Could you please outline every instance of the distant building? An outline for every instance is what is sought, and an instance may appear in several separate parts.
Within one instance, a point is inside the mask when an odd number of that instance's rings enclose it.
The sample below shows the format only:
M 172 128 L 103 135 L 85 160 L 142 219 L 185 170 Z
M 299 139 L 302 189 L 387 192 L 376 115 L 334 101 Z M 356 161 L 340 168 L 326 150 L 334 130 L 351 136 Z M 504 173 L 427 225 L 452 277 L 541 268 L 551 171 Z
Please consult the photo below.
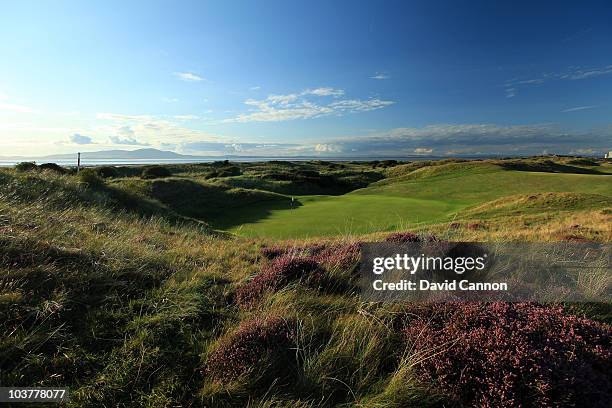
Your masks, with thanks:
M 608 159 L 612 159 L 612 151 L 608 151 L 610 152 L 606 153 L 604 157 Z

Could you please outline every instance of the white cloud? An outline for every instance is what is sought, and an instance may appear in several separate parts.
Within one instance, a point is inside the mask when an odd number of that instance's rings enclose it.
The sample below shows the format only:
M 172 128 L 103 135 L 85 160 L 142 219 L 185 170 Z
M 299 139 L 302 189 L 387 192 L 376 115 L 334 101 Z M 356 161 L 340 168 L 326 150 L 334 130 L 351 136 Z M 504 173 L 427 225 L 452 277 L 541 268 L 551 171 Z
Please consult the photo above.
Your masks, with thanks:
M 259 86 L 253 86 L 248 89 L 252 91 L 260 90 L 262 88 Z
M 321 144 L 316 144 L 313 149 L 317 152 L 332 153 L 339 153 L 343 151 L 343 147 L 338 144 L 334 144 L 325 143 Z
M 431 154 L 433 151 L 433 149 L 429 148 L 415 148 L 414 151 L 414 153 L 419 154 Z
M 8 111 L 18 113 L 39 113 L 34 109 L 24 105 L 12 103 L 7 102 L 9 99 L 7 95 L 0 92 L 0 110 Z
M 561 111 L 562 112 L 571 112 L 585 110 L 592 109 L 597 107 L 597 105 L 590 105 L 586 106 L 580 106 L 566 109 Z
M 384 73 L 376 73 L 376 75 L 370 77 L 370 79 L 383 80 L 390 79 L 390 76 Z
M 266 100 L 274 104 L 287 105 L 292 102 L 298 99 L 299 95 L 295 94 L 290 94 L 286 95 L 269 95 Z M 251 100 L 247 100 L 245 103 L 249 105 L 257 106 L 261 104 L 259 101 Z
M 96 114 L 96 118 L 99 119 L 115 121 L 135 121 L 140 122 L 145 121 L 149 121 L 153 120 L 153 116 L 147 115 L 134 115 L 120 114 L 103 112 Z
M 565 73 L 559 76 L 560 79 L 579 80 L 591 78 L 604 75 L 612 74 L 612 65 L 602 66 L 604 67 L 590 68 L 576 68 L 572 69 Z
M 150 144 L 137 140 L 135 137 L 135 131 L 129 126 L 121 126 L 116 129 L 117 136 L 109 136 L 110 143 L 118 145 L 143 146 L 147 146 Z
M 335 114 L 339 115 L 381 109 L 394 103 L 393 101 L 388 101 L 372 98 L 363 100 L 357 99 L 338 99 L 345 94 L 343 90 L 328 87 L 303 90 L 302 92 L 283 95 L 273 94 L 262 100 L 248 99 L 244 103 L 252 108 L 250 113 L 244 113 L 232 118 L 223 121 L 227 123 L 236 122 L 272 122 L 313 118 Z M 332 101 L 322 102 L 320 98 L 327 98 L 333 97 Z
M 592 155 L 599 154 L 601 153 L 601 149 L 593 149 L 587 148 L 589 149 L 577 149 L 569 152 L 569 154 L 576 155 Z
M 516 96 L 519 88 L 527 86 L 540 85 L 550 81 L 577 80 L 583 80 L 612 74 L 612 65 L 606 65 L 608 66 L 584 68 L 586 67 L 569 67 L 566 71 L 562 72 L 543 73 L 539 77 L 526 79 L 514 79 L 506 81 L 504 85 L 506 97 L 510 98 Z
M 29 107 L 23 105 L 15 104 L 0 102 L 0 110 L 10 111 L 18 113 L 36 113 L 37 111 Z
M 332 87 L 320 87 L 322 88 L 308 89 L 302 92 L 302 95 L 306 95 L 327 96 L 340 96 L 344 95 L 344 90 L 331 88 Z
M 69 141 L 72 143 L 76 144 L 81 145 L 93 144 L 93 141 L 91 137 L 76 133 L 69 137 Z
M 174 75 L 181 80 L 189 82 L 197 82 L 202 81 L 205 79 L 204 78 L 194 73 L 190 72 L 175 72 Z
M 200 119 L 200 117 L 196 115 L 187 114 L 185 115 L 177 115 L 173 116 L 174 118 L 174 119 L 186 121 L 189 120 L 195 120 Z
M 192 141 L 212 140 L 220 140 L 218 136 L 211 135 L 200 130 L 190 128 L 185 125 L 185 122 L 200 117 L 193 115 L 160 116 L 144 115 L 136 115 L 112 113 L 97 113 L 97 118 L 103 120 L 104 122 L 91 130 L 97 135 L 116 135 L 121 138 L 115 140 L 124 141 L 136 142 L 141 145 L 161 146 L 163 144 L 175 144 L 188 143 Z
M 368 111 L 380 109 L 393 104 L 393 101 L 389 101 L 381 100 L 377 98 L 370 98 L 372 99 L 362 100 L 353 99 L 351 100 L 342 100 L 335 102 L 331 103 L 329 106 L 333 108 L 334 110 L 339 111 L 357 112 L 362 111 Z
M 119 145 L 140 146 L 147 146 L 150 144 L 142 142 L 141 142 L 133 138 L 124 138 L 116 136 L 109 136 L 109 141 L 113 144 Z

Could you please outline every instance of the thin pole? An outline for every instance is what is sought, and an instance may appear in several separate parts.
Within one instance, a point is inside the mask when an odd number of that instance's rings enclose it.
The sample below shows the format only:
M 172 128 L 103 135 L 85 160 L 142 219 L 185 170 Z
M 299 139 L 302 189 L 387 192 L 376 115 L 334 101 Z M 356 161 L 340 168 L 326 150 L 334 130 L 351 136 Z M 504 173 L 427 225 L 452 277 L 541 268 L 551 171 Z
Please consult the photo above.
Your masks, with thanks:
M 81 158 L 81 154 L 79 151 L 77 159 L 77 174 L 78 174 L 80 170 Z

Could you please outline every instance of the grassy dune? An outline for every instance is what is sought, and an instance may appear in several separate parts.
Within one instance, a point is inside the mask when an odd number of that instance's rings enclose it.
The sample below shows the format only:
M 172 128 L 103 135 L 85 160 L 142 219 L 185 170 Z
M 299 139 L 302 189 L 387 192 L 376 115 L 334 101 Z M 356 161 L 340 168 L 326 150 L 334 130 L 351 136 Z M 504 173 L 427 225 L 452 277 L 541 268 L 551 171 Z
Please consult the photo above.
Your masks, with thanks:
M 373 168 L 371 164 L 345 164 L 343 170 L 314 162 L 292 166 L 283 163 L 240 167 L 220 175 L 228 165 L 176 166 L 168 178 L 142 179 L 133 168 L 101 181 L 91 172 L 77 175 L 0 169 L 0 383 L 24 386 L 70 386 L 73 407 L 167 406 L 296 407 L 382 407 L 479 405 L 487 398 L 500 402 L 494 388 L 482 388 L 477 395 L 457 394 L 454 383 L 475 390 L 474 376 L 459 377 L 453 361 L 491 378 L 510 378 L 505 370 L 524 370 L 524 366 L 508 367 L 471 355 L 458 355 L 450 342 L 437 344 L 435 339 L 462 336 L 466 327 L 450 311 L 442 316 L 449 330 L 425 333 L 418 347 L 409 329 L 435 317 L 434 311 L 398 304 L 364 303 L 358 295 L 353 242 L 384 239 L 383 229 L 433 233 L 447 239 L 548 241 L 579 238 L 611 243 L 610 176 L 537 173 L 464 165 L 455 179 L 442 166 L 425 177 L 401 169 L 391 178 L 392 166 Z M 589 399 L 592 406 L 605 406 L 610 377 L 601 353 L 609 351 L 611 313 L 608 305 L 566 305 L 560 309 L 528 305 L 520 308 L 466 309 L 461 314 L 485 322 L 493 315 L 495 330 L 504 330 L 517 322 L 525 329 L 514 336 L 491 336 L 484 325 L 475 341 L 507 339 L 494 345 L 501 350 L 523 348 L 520 363 L 563 374 L 558 378 L 523 376 L 531 384 L 553 384 L 568 404 Z M 301 166 L 305 180 L 335 195 L 298 196 L 301 206 L 291 209 L 289 190 L 297 192 L 303 179 L 278 181 L 278 171 Z M 513 382 L 502 384 L 517 390 L 521 403 L 544 404 L 556 395 L 545 389 L 534 396 Z M 271 225 L 264 239 L 234 236 L 217 228 L 238 229 L 238 224 L 262 228 Z M 294 255 L 316 268 L 316 279 L 296 279 L 291 269 Z M 247 178 L 276 186 L 274 191 L 236 187 L 235 179 Z M 540 344 L 532 342 L 542 330 L 550 335 L 549 354 L 534 362 Z M 428 225 L 402 225 L 393 212 L 418 214 Z M 425 362 L 435 362 L 451 380 L 435 379 Z M 289 258 L 267 259 L 277 246 L 294 252 Z M 372 220 L 347 225 L 337 219 L 348 214 Z M 482 200 L 473 186 L 461 188 L 466 179 L 480 185 Z M 298 238 L 315 234 L 343 235 L 321 239 Z M 354 175 L 360 171 L 375 173 L 363 178 Z M 270 236 L 295 237 L 281 242 Z M 364 188 L 364 180 L 380 180 Z M 474 351 L 481 343 L 465 343 Z M 581 378 L 597 389 L 584 388 Z M 452 213 L 460 214 L 449 224 Z

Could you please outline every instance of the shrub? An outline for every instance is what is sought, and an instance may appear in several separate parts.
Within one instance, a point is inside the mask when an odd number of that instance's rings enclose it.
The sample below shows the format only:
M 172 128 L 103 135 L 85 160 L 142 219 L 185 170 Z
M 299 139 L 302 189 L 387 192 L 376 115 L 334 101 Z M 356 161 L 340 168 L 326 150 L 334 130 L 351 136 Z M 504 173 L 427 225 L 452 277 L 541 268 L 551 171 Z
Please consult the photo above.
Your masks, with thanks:
M 398 233 L 393 233 L 389 235 L 385 238 L 385 241 L 396 244 L 404 244 L 408 243 L 421 242 L 422 240 L 420 236 L 414 233 L 410 232 L 396 232 Z
M 223 177 L 238 176 L 242 174 L 241 170 L 239 167 L 235 166 L 232 166 L 224 168 L 218 170 L 216 177 Z
M 104 184 L 103 180 L 94 169 L 90 168 L 87 168 L 79 170 L 78 177 L 81 183 L 85 183 L 88 187 L 92 188 L 96 188 L 100 187 Z
M 100 167 L 97 169 L 97 173 L 100 177 L 105 178 L 114 178 L 119 177 L 119 173 L 117 169 L 115 167 L 109 166 L 103 166 L 105 167 Z
M 307 284 L 318 285 L 322 280 L 324 272 L 318 262 L 311 258 L 307 257 L 296 257 L 289 255 L 283 255 L 273 260 L 262 268 L 262 271 L 249 282 L 238 289 L 236 295 L 236 300 L 239 305 L 247 308 L 253 306 L 266 292 L 275 291 L 285 286 L 289 283 L 296 280 L 304 280 Z
M 292 351 L 295 347 L 296 322 L 278 317 L 269 317 L 267 318 L 257 318 L 242 322 L 234 333 L 222 340 L 216 349 L 208 358 L 206 363 L 205 372 L 215 380 L 224 383 L 230 382 L 251 371 L 258 368 L 264 370 L 270 375 L 279 378 L 288 367 L 286 363 L 290 358 Z
M 148 167 L 144 167 L 141 177 L 147 179 L 161 178 L 168 177 L 172 175 L 170 171 L 170 170 L 165 167 L 161 166 L 152 166 Z
M 21 162 L 15 165 L 15 169 L 20 172 L 27 172 L 31 171 L 38 170 L 38 166 L 33 162 Z
M 275 246 L 268 247 L 270 246 L 264 246 L 260 251 L 263 256 L 268 259 L 273 259 L 286 253 L 287 253 L 287 248 L 285 248 L 275 245 Z
M 314 259 L 329 268 L 334 268 L 345 269 L 350 268 L 358 262 L 360 255 L 360 243 L 352 243 L 348 244 L 336 244 L 325 246 L 312 256 Z
M 397 232 L 389 235 L 385 238 L 385 241 L 388 242 L 400 245 L 410 243 L 424 242 L 431 243 L 444 243 L 445 241 L 437 236 L 432 234 L 426 235 L 420 235 L 410 232 Z
M 352 266 L 358 261 L 360 254 L 360 242 L 345 244 L 316 244 L 304 246 L 290 247 L 284 247 L 276 245 L 262 248 L 261 252 L 263 256 L 269 259 L 273 259 L 283 255 L 303 256 L 307 256 L 329 268 L 348 268 Z
M 66 174 L 67 170 L 64 168 L 60 166 L 55 163 L 44 163 L 39 166 L 39 170 L 54 172 L 60 174 Z
M 577 159 L 572 159 L 567 162 L 567 164 L 573 165 L 584 166 L 599 166 L 598 162 L 592 159 L 582 158 L 575 158 Z
M 564 314 L 561 308 L 552 308 L 530 303 L 449 303 L 426 306 L 408 315 L 419 317 L 407 319 L 402 332 L 413 351 L 417 369 L 424 381 L 432 381 L 458 402 L 471 406 L 600 406 L 607 406 L 612 397 L 612 356 L 610 342 L 612 331 L 608 326 L 586 319 Z

